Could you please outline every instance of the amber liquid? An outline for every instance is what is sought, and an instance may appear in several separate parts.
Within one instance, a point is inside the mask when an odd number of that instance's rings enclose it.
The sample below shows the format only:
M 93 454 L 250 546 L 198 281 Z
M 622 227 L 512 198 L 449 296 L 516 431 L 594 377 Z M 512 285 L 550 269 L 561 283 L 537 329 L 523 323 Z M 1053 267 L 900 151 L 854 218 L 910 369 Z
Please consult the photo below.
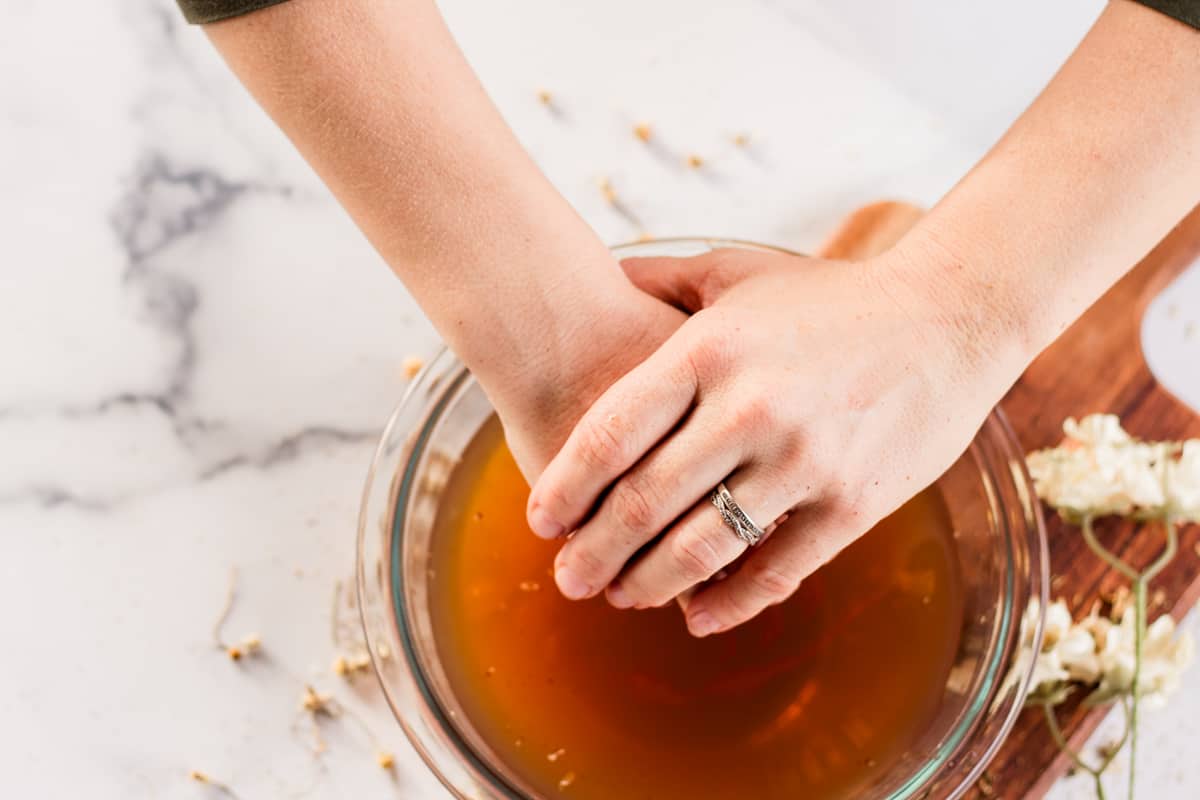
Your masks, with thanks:
M 918 496 L 809 579 L 790 600 L 731 632 L 700 640 L 688 636 L 677 608 L 617 612 L 601 600 L 567 602 L 554 588 L 550 568 L 557 546 L 532 536 L 523 518 L 528 489 L 507 451 L 497 424 L 491 423 L 475 438 L 452 477 L 434 538 L 431 602 L 436 642 L 448 681 L 470 724 L 516 781 L 540 797 L 588 800 L 662 800 L 712 798 L 813 800 L 854 797 L 906 750 L 931 719 L 945 687 L 961 624 L 961 594 L 948 516 L 939 494 L 930 490 Z

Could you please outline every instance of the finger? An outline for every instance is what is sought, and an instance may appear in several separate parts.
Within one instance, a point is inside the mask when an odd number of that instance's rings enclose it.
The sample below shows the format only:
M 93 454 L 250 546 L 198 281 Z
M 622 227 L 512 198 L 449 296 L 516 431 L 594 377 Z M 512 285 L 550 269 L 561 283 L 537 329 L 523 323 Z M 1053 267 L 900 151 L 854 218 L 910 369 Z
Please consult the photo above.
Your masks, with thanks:
M 676 334 L 642 363 L 606 390 L 578 422 L 562 448 L 535 483 L 528 501 L 527 520 L 532 530 L 542 538 L 553 538 L 575 529 L 593 507 L 603 490 L 634 464 L 678 423 L 692 405 L 697 389 L 696 376 L 688 356 L 687 337 Z
M 661 300 L 691 313 L 698 311 L 712 304 L 727 288 L 745 277 L 753 268 L 750 261 L 744 258 L 731 258 L 728 250 L 716 250 L 700 255 L 684 258 L 632 258 L 623 260 L 621 264 L 628 278 L 641 290 Z
M 838 518 L 818 506 L 809 506 L 791 515 L 760 548 L 749 554 L 737 570 L 722 581 L 703 587 L 691 598 L 685 613 L 689 630 L 697 637 L 724 631 L 748 621 L 769 606 L 784 601 L 794 593 L 801 581 L 829 561 L 854 538 L 844 519 Z
M 700 409 L 692 414 L 679 430 L 659 445 L 612 486 L 596 511 L 562 548 L 556 560 L 556 581 L 564 595 L 573 599 L 594 595 L 610 583 L 636 553 L 709 492 L 714 485 L 736 468 L 751 446 L 748 439 L 728 431 L 724 436 L 714 414 Z
M 738 558 L 748 547 L 724 521 L 706 493 L 685 516 L 621 575 L 608 591 L 609 602 L 618 607 L 659 605 L 679 595 L 691 587 L 706 580 Z M 788 496 L 773 470 L 753 465 L 741 469 L 725 480 L 726 486 L 744 512 L 763 528 L 793 505 L 797 498 Z

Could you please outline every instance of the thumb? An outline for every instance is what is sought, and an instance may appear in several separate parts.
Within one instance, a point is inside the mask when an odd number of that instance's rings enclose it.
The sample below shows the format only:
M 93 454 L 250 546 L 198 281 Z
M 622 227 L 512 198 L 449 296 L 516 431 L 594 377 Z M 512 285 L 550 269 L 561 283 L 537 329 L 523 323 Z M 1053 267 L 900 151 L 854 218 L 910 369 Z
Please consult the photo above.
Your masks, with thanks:
M 718 250 L 695 256 L 682 258 L 666 257 L 636 257 L 623 260 L 621 265 L 630 281 L 639 289 L 665 302 L 690 313 L 694 313 L 713 304 L 728 288 L 748 275 L 754 267 L 747 259 L 729 258 L 729 251 Z

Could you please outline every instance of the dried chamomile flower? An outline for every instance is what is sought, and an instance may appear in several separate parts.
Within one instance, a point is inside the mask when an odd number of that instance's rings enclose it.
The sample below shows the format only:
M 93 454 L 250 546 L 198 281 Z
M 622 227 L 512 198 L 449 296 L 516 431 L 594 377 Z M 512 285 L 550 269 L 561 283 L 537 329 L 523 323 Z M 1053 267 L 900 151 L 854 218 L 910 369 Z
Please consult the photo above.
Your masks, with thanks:
M 225 796 L 237 800 L 238 796 L 228 785 L 212 778 L 205 773 L 197 770 L 190 770 L 188 774 L 189 780 L 210 787 Z
M 1200 439 L 1177 442 L 1150 442 L 1134 439 L 1123 429 L 1116 416 L 1096 414 L 1079 420 L 1069 419 L 1063 425 L 1066 438 L 1060 446 L 1028 454 L 1027 461 L 1039 497 L 1070 519 L 1107 515 L 1163 517 L 1169 515 L 1176 521 L 1200 521 Z
M 332 717 L 337 715 L 337 708 L 332 696 L 318 692 L 310 685 L 306 685 L 301 700 L 301 708 L 315 716 L 323 715 Z
M 1147 628 L 1138 683 L 1141 701 L 1150 707 L 1164 707 L 1170 694 L 1179 686 L 1181 673 L 1194 661 L 1195 643 L 1187 631 L 1175 636 L 1175 622 L 1169 615 L 1164 614 Z M 1126 610 L 1119 624 L 1113 625 L 1107 632 L 1103 649 L 1098 653 L 1101 672 L 1099 686 L 1088 699 L 1088 704 L 1103 704 L 1132 691 L 1135 659 L 1135 610 L 1131 608 Z
M 1073 683 L 1098 686 L 1085 701 L 1092 706 L 1105 704 L 1132 692 L 1135 657 L 1135 608 L 1126 607 L 1118 624 L 1100 615 L 1097 605 L 1078 623 L 1072 622 L 1065 602 L 1059 600 L 1047 607 L 1041 649 L 1036 653 L 1032 652 L 1033 635 L 1038 615 L 1038 604 L 1033 600 L 1022 619 L 1021 646 L 1014 666 L 1002 685 L 1001 695 L 1032 665 L 1028 702 L 1055 704 L 1065 698 Z M 1194 660 L 1195 643 L 1187 631 L 1175 636 L 1175 623 L 1169 615 L 1162 615 L 1147 629 L 1139 685 L 1139 696 L 1152 707 L 1164 705 L 1167 697 L 1179 685 L 1181 672 Z
M 369 671 L 371 663 L 369 655 L 364 653 L 349 657 L 339 654 L 334 660 L 331 667 L 332 673 L 351 681 L 355 675 Z
M 421 357 L 414 355 L 409 355 L 404 358 L 402 362 L 402 371 L 406 379 L 410 380 L 418 374 L 424 365 L 424 361 Z
M 597 180 L 597 185 L 601 192 L 606 202 L 610 205 L 615 205 L 617 202 L 617 194 L 609 178 L 607 177 L 602 177 Z

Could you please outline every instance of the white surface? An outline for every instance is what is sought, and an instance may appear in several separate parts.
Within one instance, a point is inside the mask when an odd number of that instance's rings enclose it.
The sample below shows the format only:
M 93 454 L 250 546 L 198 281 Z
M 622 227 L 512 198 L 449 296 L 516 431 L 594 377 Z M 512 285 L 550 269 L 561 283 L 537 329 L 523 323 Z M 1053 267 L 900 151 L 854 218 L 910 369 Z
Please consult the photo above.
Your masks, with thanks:
M 403 739 L 368 682 L 349 692 L 329 674 L 328 601 L 334 579 L 350 575 L 357 500 L 375 435 L 402 390 L 401 358 L 435 351 L 436 339 L 412 302 L 285 141 L 235 83 L 198 31 L 184 27 L 168 0 L 72 4 L 0 1 L 0 428 L 0 715 L 0 794 L 15 797 L 212 797 L 184 776 L 193 767 L 229 781 L 242 797 L 444 796 Z M 722 234 L 806 248 L 845 210 L 887 194 L 930 204 L 980 155 L 1068 53 L 1100 8 L 1097 0 L 1061 2 L 846 4 L 831 0 L 706 4 L 676 0 L 515 0 L 504 3 L 455 0 L 443 4 L 454 29 L 506 115 L 557 185 L 609 241 L 628 240 L 638 233 L 606 207 L 594 181 L 606 174 L 652 234 Z M 1142 796 L 1179 799 L 1196 795 L 1200 670 L 1193 670 L 1172 709 L 1145 718 Z M 1185 339 L 1185 327 L 1200 325 L 1200 278 L 1194 270 L 1147 323 L 1151 358 L 1178 392 L 1200 407 L 1200 336 Z M 373 763 L 372 749 L 355 728 L 331 727 L 329 753 L 316 760 L 292 731 L 299 686 L 284 668 L 341 693 L 400 758 L 394 785 Z M 209 635 L 232 563 L 242 570 L 242 594 L 227 631 L 262 633 L 271 660 L 234 667 L 210 648 Z M 651 157 L 628 132 L 633 121 L 647 121 L 672 151 L 700 153 L 711 165 L 704 177 Z M 556 122 L 535 100 L 539 87 L 552 89 L 567 118 Z M 1087 786 L 1067 782 L 1053 797 L 1087 797 Z M 754 137 L 750 155 L 729 144 L 738 130 Z

